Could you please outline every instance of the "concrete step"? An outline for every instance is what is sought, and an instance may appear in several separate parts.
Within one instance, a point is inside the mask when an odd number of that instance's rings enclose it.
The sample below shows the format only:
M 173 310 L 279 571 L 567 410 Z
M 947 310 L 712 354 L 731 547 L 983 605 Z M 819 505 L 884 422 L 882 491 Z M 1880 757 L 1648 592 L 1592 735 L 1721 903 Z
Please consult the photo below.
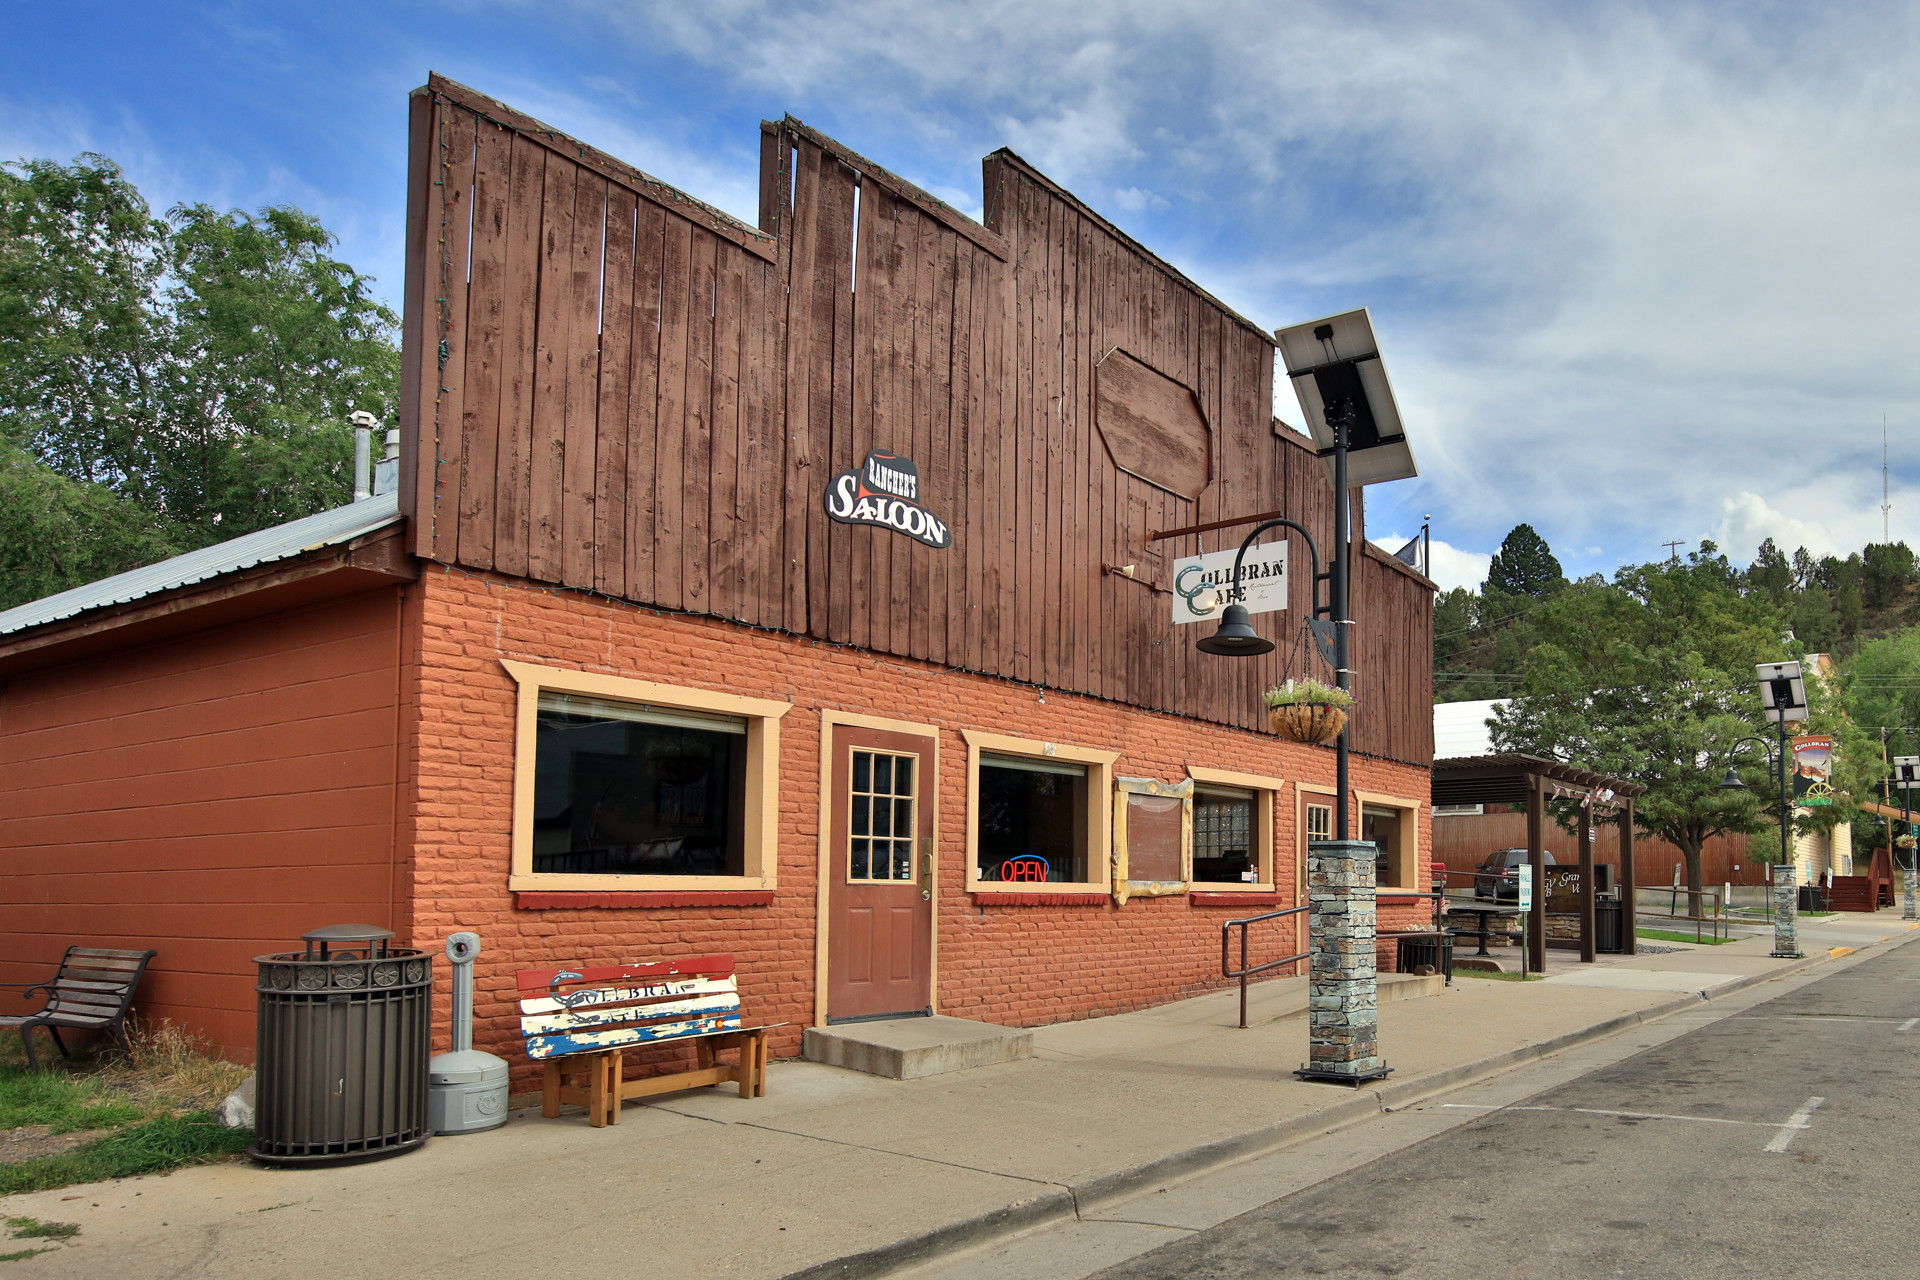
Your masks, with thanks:
M 941 1016 L 890 1019 L 807 1028 L 803 1037 L 803 1056 L 808 1060 L 896 1080 L 914 1079 L 970 1068 L 1034 1057 L 1033 1031 Z

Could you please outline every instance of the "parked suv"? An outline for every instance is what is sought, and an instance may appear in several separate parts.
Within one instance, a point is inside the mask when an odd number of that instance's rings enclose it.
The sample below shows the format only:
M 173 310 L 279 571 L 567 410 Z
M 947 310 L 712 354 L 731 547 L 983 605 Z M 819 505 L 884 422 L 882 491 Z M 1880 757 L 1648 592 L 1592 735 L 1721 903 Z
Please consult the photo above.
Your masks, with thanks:
M 1497 902 L 1518 899 L 1518 885 L 1517 868 L 1527 865 L 1529 860 L 1528 850 L 1524 848 L 1509 848 L 1496 851 L 1475 869 L 1474 890 L 1476 898 L 1492 898 Z M 1543 854 L 1545 867 L 1557 866 L 1555 856 L 1549 851 Z

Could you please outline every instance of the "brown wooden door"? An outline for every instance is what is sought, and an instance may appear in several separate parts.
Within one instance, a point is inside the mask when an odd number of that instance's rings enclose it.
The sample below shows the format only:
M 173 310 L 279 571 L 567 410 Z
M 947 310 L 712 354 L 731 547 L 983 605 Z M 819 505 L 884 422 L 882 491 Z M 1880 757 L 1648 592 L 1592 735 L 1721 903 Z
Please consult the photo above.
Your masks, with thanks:
M 935 741 L 931 738 L 841 725 L 833 728 L 828 878 L 828 1021 L 928 1013 L 932 972 L 932 851 Z

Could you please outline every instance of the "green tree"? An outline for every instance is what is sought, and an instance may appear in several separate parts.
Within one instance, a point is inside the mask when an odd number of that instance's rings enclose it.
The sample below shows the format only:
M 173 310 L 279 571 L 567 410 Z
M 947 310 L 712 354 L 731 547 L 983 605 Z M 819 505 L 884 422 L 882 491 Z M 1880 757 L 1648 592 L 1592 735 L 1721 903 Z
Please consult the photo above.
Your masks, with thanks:
M 0 434 L 8 495 L 26 504 L 0 521 L 0 609 L 142 563 L 345 503 L 351 498 L 352 410 L 363 409 L 391 422 L 398 394 L 397 317 L 370 295 L 370 281 L 330 255 L 335 241 L 316 219 L 291 207 L 221 214 L 204 205 L 185 205 L 156 220 L 138 190 L 109 159 L 85 154 L 66 167 L 43 159 L 0 165 Z M 59 547 L 39 565 L 39 546 Z
M 193 205 L 171 211 L 169 306 L 179 367 L 168 420 L 169 464 L 159 475 L 172 516 L 211 541 L 296 518 L 350 499 L 353 434 L 347 416 L 358 408 L 389 421 L 396 406 L 398 380 L 397 317 L 370 295 L 368 279 L 328 255 L 335 240 L 316 219 L 294 208 L 269 208 L 256 216 Z
M 48 467 L 17 446 L 0 439 L 0 589 L 0 608 L 22 603 L 175 554 L 177 550 L 150 511 L 101 484 L 74 480 Z
M 1763 593 L 1777 606 L 1782 604 L 1793 585 L 1793 571 L 1786 557 L 1770 537 L 1760 545 L 1747 571 L 1747 577 L 1750 588 Z
M 70 479 L 107 486 L 124 497 L 151 504 L 156 497 L 147 486 L 156 460 L 153 441 L 169 372 L 167 320 L 152 305 L 166 262 L 166 226 L 151 216 L 146 201 L 110 160 L 84 154 L 69 167 L 38 159 L 0 166 L 0 433 Z
M 1699 906 L 1702 848 L 1714 834 L 1751 832 L 1761 827 L 1761 795 L 1718 788 L 1739 740 L 1762 730 L 1753 665 L 1782 655 L 1782 620 L 1765 597 L 1740 592 L 1744 579 L 1708 541 L 1685 559 L 1620 569 L 1611 584 L 1591 579 L 1568 587 L 1535 612 L 1537 643 L 1525 659 L 1523 690 L 1496 717 L 1493 731 L 1496 748 L 1557 758 L 1647 787 L 1635 803 L 1635 827 L 1681 849 L 1695 909 Z
M 1844 666 L 1842 680 L 1852 719 L 1864 733 L 1877 737 L 1884 729 L 1890 754 L 1920 754 L 1920 627 L 1909 627 L 1863 645 Z
M 1863 552 L 1862 592 L 1866 606 L 1877 610 L 1887 608 L 1896 602 L 1916 576 L 1915 555 L 1903 542 L 1890 544 L 1869 544 Z
M 1522 523 L 1511 530 L 1492 559 L 1488 574 L 1485 593 L 1489 598 L 1496 596 L 1543 598 L 1565 585 L 1562 567 L 1544 539 L 1528 524 Z

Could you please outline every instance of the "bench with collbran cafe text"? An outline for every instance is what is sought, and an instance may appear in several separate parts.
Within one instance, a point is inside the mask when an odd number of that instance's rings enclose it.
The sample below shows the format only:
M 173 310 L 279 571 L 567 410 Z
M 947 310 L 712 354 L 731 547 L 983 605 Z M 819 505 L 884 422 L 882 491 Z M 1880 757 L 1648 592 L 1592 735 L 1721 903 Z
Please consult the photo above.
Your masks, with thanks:
M 523 1032 L 528 1056 L 544 1064 L 542 1115 L 556 1118 L 562 1102 L 585 1106 L 592 1126 L 617 1123 L 624 1100 L 736 1081 L 742 1098 L 764 1096 L 768 1032 L 784 1023 L 743 1027 L 733 956 L 721 955 L 630 965 L 519 972 Z M 687 1041 L 695 1048 L 698 1064 L 694 1069 L 630 1080 L 624 1079 L 624 1049 Z M 737 1051 L 737 1063 L 719 1062 L 719 1053 Z M 584 1086 L 567 1084 L 567 1076 L 586 1077 Z

